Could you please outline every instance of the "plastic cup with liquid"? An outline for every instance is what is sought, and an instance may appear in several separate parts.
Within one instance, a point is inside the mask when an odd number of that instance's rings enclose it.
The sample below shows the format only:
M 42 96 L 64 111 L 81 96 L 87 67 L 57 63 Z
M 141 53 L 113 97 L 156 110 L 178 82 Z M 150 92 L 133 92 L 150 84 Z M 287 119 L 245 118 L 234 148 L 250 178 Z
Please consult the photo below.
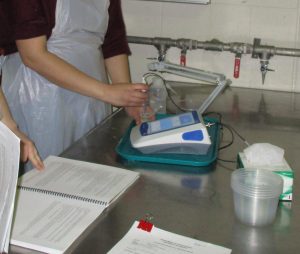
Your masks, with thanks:
M 166 107 L 167 91 L 163 79 L 159 77 L 154 77 L 151 84 L 150 88 L 149 103 L 154 112 L 158 114 L 166 114 Z
M 243 223 L 254 226 L 263 226 L 271 224 L 275 218 L 279 200 L 279 197 L 283 189 L 283 181 L 281 177 L 271 171 L 262 169 L 236 169 L 231 176 L 231 186 L 233 191 L 234 207 L 236 217 Z
M 153 109 L 150 104 L 150 95 L 148 90 L 147 94 L 147 98 L 148 97 L 141 108 L 140 112 L 140 116 L 141 122 L 148 122 L 154 120 L 155 116 L 155 113 Z M 147 84 L 145 80 L 144 83 L 146 83 Z M 150 86 L 149 83 L 148 85 Z

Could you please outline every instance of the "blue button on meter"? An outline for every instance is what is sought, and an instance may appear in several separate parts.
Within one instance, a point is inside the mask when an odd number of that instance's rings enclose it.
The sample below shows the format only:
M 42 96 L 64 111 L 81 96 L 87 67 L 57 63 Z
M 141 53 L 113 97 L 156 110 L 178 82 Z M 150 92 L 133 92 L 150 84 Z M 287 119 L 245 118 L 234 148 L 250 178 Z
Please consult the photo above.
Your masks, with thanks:
M 147 135 L 149 128 L 149 124 L 146 122 L 145 122 L 141 124 L 140 128 L 140 132 L 142 136 L 143 136 Z
M 195 131 L 186 132 L 182 134 L 182 138 L 183 140 L 196 141 L 202 141 L 204 137 L 202 130 L 193 130 Z

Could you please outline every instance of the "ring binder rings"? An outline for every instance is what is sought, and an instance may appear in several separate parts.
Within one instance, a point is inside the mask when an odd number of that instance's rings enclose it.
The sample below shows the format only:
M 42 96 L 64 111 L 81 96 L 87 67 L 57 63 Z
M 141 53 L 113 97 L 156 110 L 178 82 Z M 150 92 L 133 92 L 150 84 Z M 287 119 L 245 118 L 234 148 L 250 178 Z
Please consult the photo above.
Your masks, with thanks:
M 19 179 L 17 194 L 16 211 L 12 231 L 11 244 L 48 253 L 64 253 L 80 235 L 107 207 L 124 193 L 126 189 L 134 183 L 139 176 L 139 173 L 119 168 L 103 165 L 51 156 L 44 161 L 45 166 L 45 170 L 40 172 L 36 170 L 29 171 Z
M 65 198 L 73 199 L 82 201 L 96 204 L 106 206 L 109 204 L 108 202 L 94 199 L 81 196 L 58 192 L 54 191 L 28 187 L 18 185 L 17 188 L 23 190 L 29 191 L 42 193 L 47 195 L 58 196 Z

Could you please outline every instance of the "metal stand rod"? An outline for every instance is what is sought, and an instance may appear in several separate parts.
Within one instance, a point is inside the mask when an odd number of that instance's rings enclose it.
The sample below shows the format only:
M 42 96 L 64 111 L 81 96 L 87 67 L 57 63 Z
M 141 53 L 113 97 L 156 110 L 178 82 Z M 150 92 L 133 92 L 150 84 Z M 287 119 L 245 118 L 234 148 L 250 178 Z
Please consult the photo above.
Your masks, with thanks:
M 219 94 L 224 90 L 226 86 L 231 84 L 231 81 L 229 80 L 224 80 L 220 82 L 213 91 L 206 99 L 202 104 L 197 111 L 198 113 L 198 114 L 202 115 L 206 110 L 212 103 Z
M 226 79 L 225 75 L 217 73 L 206 71 L 199 69 L 188 67 L 186 67 L 166 62 L 155 62 L 148 64 L 148 68 L 150 71 L 154 71 L 165 72 L 185 77 L 190 78 L 197 80 L 205 81 L 211 83 L 216 83 Z
M 197 80 L 209 82 L 217 85 L 215 89 L 212 92 L 205 100 L 197 111 L 201 116 L 205 111 L 212 103 L 215 99 L 223 90 L 227 85 L 231 84 L 231 81 L 225 77 L 225 75 L 217 73 L 211 72 L 206 71 L 194 68 L 186 67 L 170 63 L 164 62 L 153 62 L 148 65 L 148 69 L 151 71 L 165 72 Z

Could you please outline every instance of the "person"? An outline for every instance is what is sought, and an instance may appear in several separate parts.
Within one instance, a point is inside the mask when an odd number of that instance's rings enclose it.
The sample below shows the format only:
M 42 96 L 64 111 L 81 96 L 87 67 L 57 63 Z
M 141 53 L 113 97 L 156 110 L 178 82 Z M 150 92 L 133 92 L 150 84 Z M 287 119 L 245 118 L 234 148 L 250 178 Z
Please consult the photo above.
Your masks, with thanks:
M 3 93 L 1 86 L 1 68 L 5 58 L 4 55 L 4 46 L 9 50 L 10 47 L 6 47 L 7 45 L 4 39 L 10 33 L 6 30 L 9 26 L 5 25 L 6 20 L 7 22 L 6 13 L 1 12 L 3 11 L 4 3 L 0 2 L 0 22 L 2 25 L 0 29 L 0 119 L 14 134 L 20 138 L 21 152 L 21 156 L 20 154 L 21 161 L 25 162 L 29 160 L 36 169 L 40 170 L 44 169 L 44 165 L 33 142 L 21 131 L 19 129 L 11 114 L 6 100 Z
M 94 127 L 111 113 L 111 104 L 115 106 L 125 106 L 126 112 L 140 124 L 140 109 L 147 98 L 148 85 L 139 83 L 131 84 L 128 57 L 130 52 L 126 38 L 126 32 L 121 10 L 120 0 L 30 0 L 26 1 L 10 0 L 2 0 L 9 2 L 10 6 L 9 10 L 13 19 L 14 35 L 18 52 L 8 55 L 3 68 L 3 89 L 13 115 L 19 126 L 35 143 L 43 159 L 50 155 L 58 155 L 75 141 Z
M 23 133 L 19 130 L 9 111 L 8 106 L 5 99 L 1 87 L 0 88 L 0 119 L 14 134 L 20 138 L 21 144 L 21 160 L 24 162 L 30 160 L 34 167 L 40 170 L 44 169 L 44 165 L 41 159 L 33 142 Z

